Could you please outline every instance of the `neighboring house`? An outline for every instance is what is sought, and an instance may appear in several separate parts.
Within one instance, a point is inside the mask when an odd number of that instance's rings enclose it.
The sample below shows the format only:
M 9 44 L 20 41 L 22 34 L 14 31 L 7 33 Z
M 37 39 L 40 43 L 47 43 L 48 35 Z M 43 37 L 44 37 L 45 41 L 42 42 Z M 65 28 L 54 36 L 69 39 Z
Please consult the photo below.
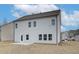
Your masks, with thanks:
M 6 24 L 2 26 L 1 27 L 0 38 L 1 36 L 1 41 L 14 41 L 14 27 L 12 26 L 14 26 L 12 22 L 7 24 Z
M 47 12 L 36 14 L 30 15 L 22 17 L 8 24 L 1 27 L 1 41 L 8 40 L 13 40 L 14 42 L 23 43 L 46 43 L 57 44 L 61 42 L 60 36 L 61 28 L 60 30 L 61 26 L 61 19 L 60 10 L 56 10 L 54 11 Z
M 72 40 L 75 41 L 76 40 L 76 41 L 79 41 L 79 34 L 76 34 L 76 32 L 73 32 L 77 30 L 72 31 L 71 33 L 70 31 L 62 32 L 62 35 L 61 35 L 62 36 L 62 40 L 69 40 L 69 41 L 72 41 Z M 76 34 L 76 35 L 75 35 Z
M 79 35 L 77 35 L 74 37 L 76 41 L 79 41 Z
M 62 32 L 62 36 L 61 34 L 62 38 L 62 40 L 69 40 L 70 41 L 75 39 L 73 33 L 69 33 L 67 30 L 66 32 Z
M 62 35 L 62 40 L 68 40 L 69 39 L 69 35 L 68 32 L 62 32 L 61 37 Z

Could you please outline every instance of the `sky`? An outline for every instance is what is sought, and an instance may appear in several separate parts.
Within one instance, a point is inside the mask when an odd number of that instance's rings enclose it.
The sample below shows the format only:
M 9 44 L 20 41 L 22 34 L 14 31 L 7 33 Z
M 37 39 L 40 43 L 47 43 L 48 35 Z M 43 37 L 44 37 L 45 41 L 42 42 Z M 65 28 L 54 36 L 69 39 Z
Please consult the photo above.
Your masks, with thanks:
M 22 5 L 18 4 L 20 5 L 14 4 L 0 4 L 0 24 L 3 24 L 5 22 L 10 22 L 19 18 L 23 16 L 33 14 L 39 13 L 42 12 L 40 13 L 54 10 L 59 10 L 60 8 L 61 12 L 61 30 L 64 31 L 72 30 L 79 29 L 79 4 L 56 4 L 52 5 L 54 4 L 40 5 L 33 4 L 27 5 Z

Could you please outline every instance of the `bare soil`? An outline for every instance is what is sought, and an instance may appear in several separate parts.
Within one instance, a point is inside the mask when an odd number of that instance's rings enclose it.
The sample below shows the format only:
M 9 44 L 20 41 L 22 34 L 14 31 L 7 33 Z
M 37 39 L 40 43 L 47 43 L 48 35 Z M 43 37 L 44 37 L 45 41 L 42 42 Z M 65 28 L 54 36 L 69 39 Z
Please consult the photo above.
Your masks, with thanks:
M 12 44 L 12 42 L 0 42 L 0 54 L 78 54 L 79 52 L 79 42 L 75 41 L 69 41 L 65 42 L 61 42 L 63 43 L 61 44 L 57 46 L 58 45 L 46 44 L 36 44 L 28 45 L 24 45 Z

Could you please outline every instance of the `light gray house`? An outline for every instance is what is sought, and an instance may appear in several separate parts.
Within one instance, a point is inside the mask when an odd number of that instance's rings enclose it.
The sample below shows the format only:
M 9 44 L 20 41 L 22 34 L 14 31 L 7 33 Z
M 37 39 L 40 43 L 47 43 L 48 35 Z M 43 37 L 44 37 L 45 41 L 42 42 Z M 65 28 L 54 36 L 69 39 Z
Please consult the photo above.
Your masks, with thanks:
M 79 35 L 77 35 L 74 37 L 76 41 L 79 41 Z
M 61 37 L 62 35 L 62 40 L 65 41 L 65 40 L 70 41 L 79 41 L 79 33 L 78 35 L 76 31 L 78 30 L 73 30 L 72 32 L 68 31 L 64 32 L 62 32 Z
M 64 40 L 68 40 L 69 39 L 69 35 L 68 32 L 62 32 L 61 35 L 62 38 L 60 39 Z
M 15 42 L 22 43 L 44 43 L 57 44 L 61 42 L 60 36 L 61 28 L 60 30 L 61 26 L 61 19 L 60 10 L 57 10 L 53 11 L 47 12 L 35 14 L 22 17 L 6 25 L 2 26 L 1 27 L 1 41 L 7 40 L 11 40 Z
M 14 23 L 12 22 L 1 26 L 0 31 L 0 40 L 3 41 L 14 41 Z

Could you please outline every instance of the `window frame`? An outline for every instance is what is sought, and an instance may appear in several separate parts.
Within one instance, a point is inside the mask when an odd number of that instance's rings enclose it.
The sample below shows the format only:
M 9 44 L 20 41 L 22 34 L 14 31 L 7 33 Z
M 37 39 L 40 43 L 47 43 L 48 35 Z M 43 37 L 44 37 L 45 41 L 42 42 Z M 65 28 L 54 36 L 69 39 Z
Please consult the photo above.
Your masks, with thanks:
M 23 41 L 23 35 L 21 35 L 21 41 Z
M 42 40 L 42 34 L 39 34 L 39 40 Z
M 48 40 L 52 40 L 52 34 L 48 34 Z
M 52 19 L 51 22 L 52 25 L 55 25 L 55 19 Z
M 27 33 L 26 38 L 26 40 L 29 40 L 29 35 Z
M 36 21 L 33 21 L 33 26 L 36 27 Z
M 31 22 L 28 22 L 28 26 L 30 29 L 31 25 Z
M 45 40 L 46 42 L 47 38 L 47 34 L 43 34 L 43 40 Z
M 16 22 L 15 27 L 18 28 L 18 24 Z

